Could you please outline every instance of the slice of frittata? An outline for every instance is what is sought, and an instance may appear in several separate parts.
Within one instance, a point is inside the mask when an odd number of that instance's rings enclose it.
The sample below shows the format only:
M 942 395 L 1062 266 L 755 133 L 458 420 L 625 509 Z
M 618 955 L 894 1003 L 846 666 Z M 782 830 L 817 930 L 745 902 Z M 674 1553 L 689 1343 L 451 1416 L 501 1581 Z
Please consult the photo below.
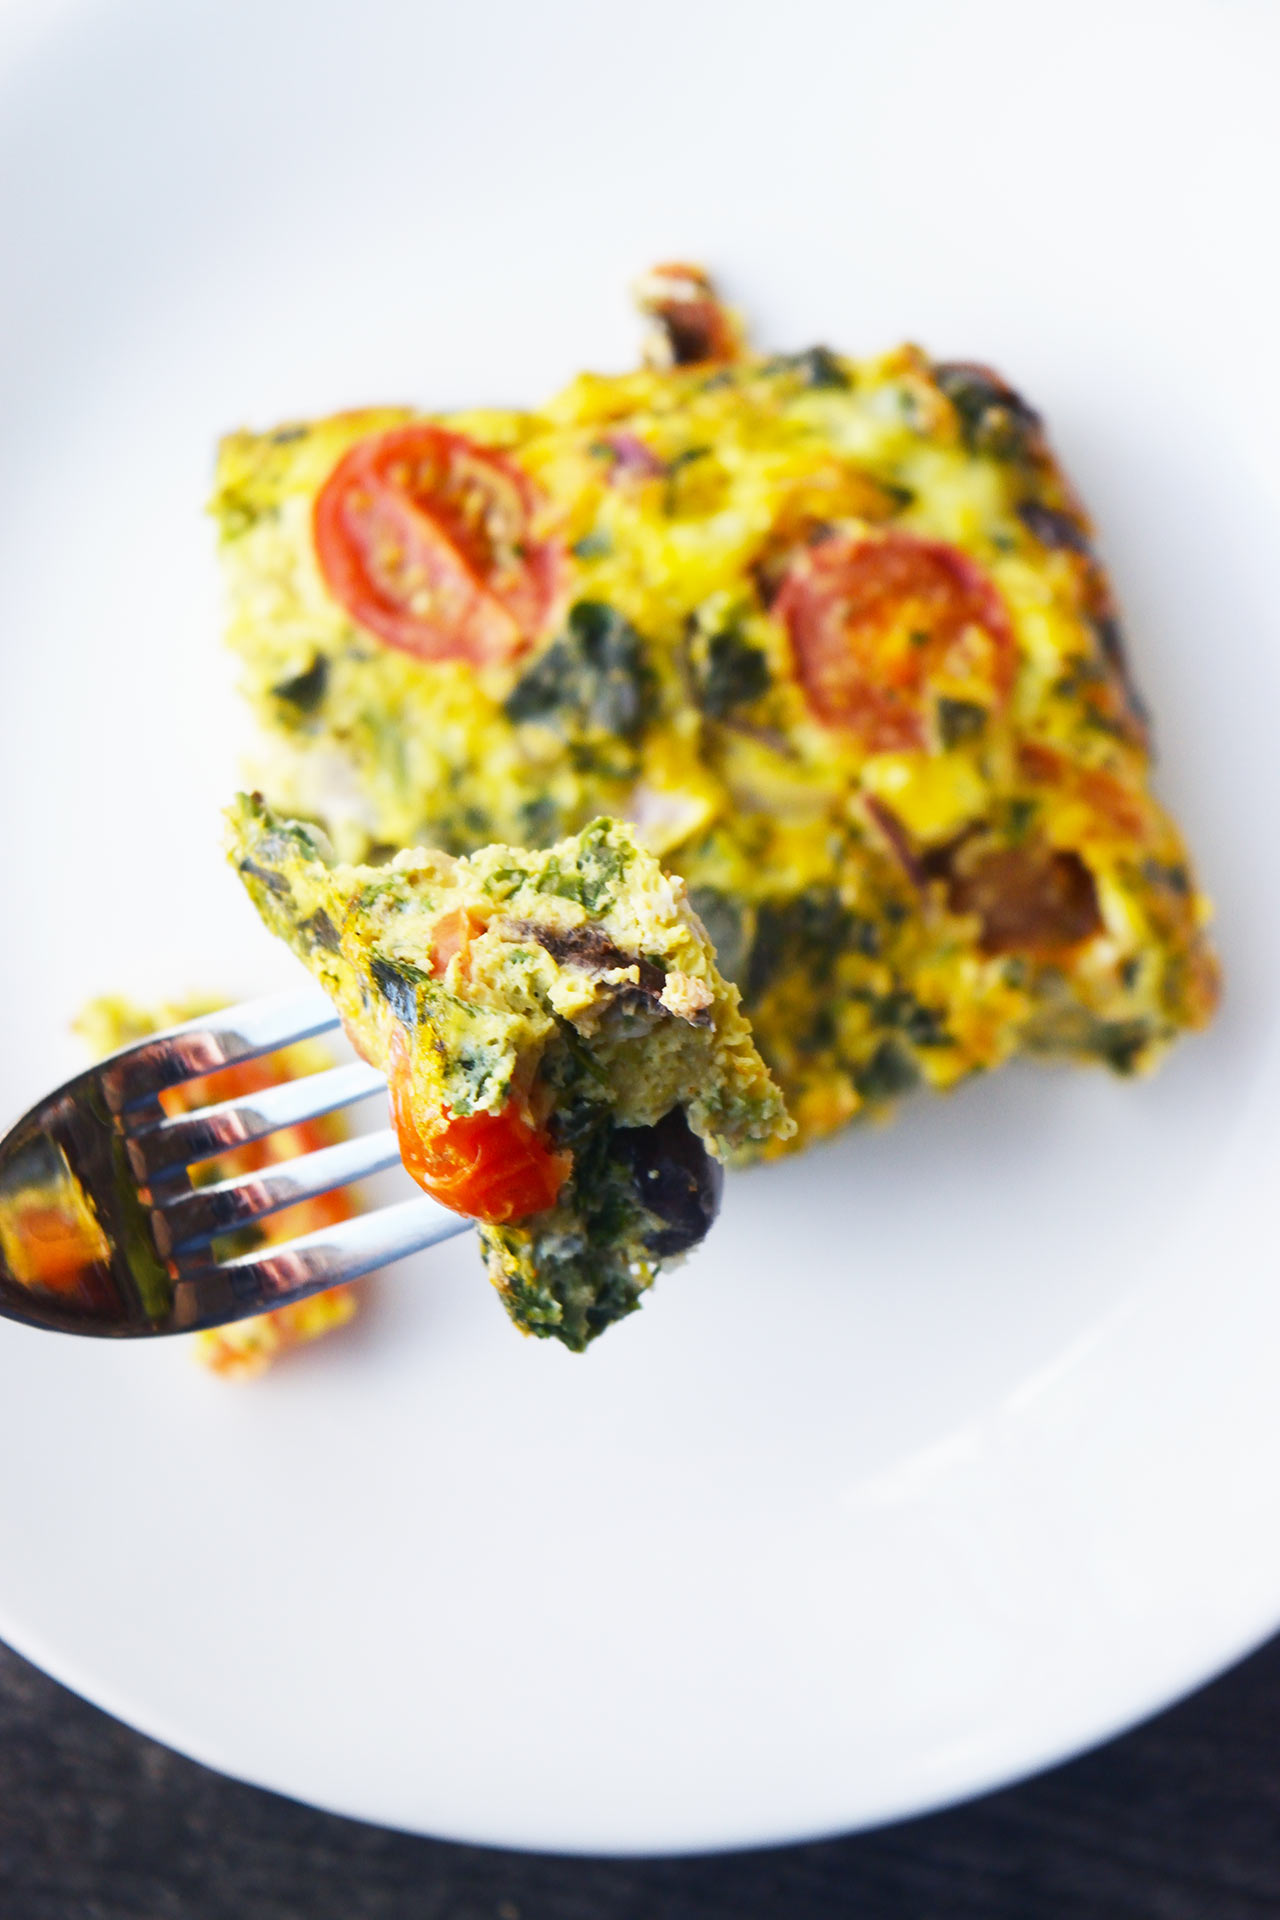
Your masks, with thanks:
M 698 1243 L 719 1209 L 721 1158 L 749 1157 L 788 1137 L 792 1125 L 753 1044 L 736 989 L 719 976 L 712 947 L 680 881 L 669 879 L 627 826 L 603 819 L 546 851 L 490 846 L 465 859 L 423 849 L 403 851 L 383 867 L 335 865 L 315 828 L 276 817 L 258 797 L 240 797 L 231 812 L 232 858 L 265 923 L 290 944 L 335 1002 L 357 1051 L 388 1074 L 393 1115 L 407 1169 L 431 1196 L 478 1221 L 489 1273 L 518 1327 L 578 1349 L 637 1305 L 662 1263 Z
M 685 879 L 806 1140 L 921 1083 L 942 1089 L 1021 1050 L 1099 1060 L 1124 1073 L 1149 1065 L 1180 1030 L 1204 1025 L 1216 1004 L 1217 970 L 1203 931 L 1209 914 L 1177 828 L 1152 795 L 1146 713 L 1129 679 L 1115 604 L 1087 516 L 1050 454 L 1040 418 L 1000 377 L 976 364 L 934 361 L 914 346 L 860 361 L 827 350 L 758 355 L 698 269 L 672 266 L 646 279 L 641 302 L 658 324 L 645 371 L 580 377 L 542 409 L 434 416 L 403 407 L 345 414 L 224 442 L 214 503 L 231 600 L 231 638 L 271 745 L 258 777 L 274 803 L 325 823 L 344 857 L 378 859 L 415 842 L 466 852 L 494 838 L 533 847 L 611 812 Z

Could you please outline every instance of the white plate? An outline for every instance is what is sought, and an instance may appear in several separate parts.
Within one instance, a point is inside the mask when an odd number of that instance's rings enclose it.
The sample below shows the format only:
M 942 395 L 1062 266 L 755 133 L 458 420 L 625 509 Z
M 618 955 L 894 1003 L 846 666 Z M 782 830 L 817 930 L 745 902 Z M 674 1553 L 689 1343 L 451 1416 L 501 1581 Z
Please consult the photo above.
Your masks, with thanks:
M 1140 1086 L 1072 1072 L 1010 1072 L 791 1165 L 735 1180 L 714 1242 L 585 1359 L 514 1338 L 465 1243 L 384 1279 L 360 1328 L 242 1391 L 201 1376 L 180 1344 L 110 1348 L 0 1327 L 0 1633 L 108 1709 L 222 1769 L 352 1815 L 471 1840 L 560 1849 L 675 1850 L 780 1840 L 883 1820 L 1003 1781 L 1107 1734 L 1216 1670 L 1280 1622 L 1280 1308 L 1272 1197 L 1280 1138 L 1275 827 L 1280 816 L 1274 255 L 1276 13 L 1244 6 L 716 4 L 322 4 L 320 0 L 67 0 L 41 20 L 1 16 L 0 247 L 8 286 L 0 353 L 3 1108 L 15 1112 L 73 1064 L 66 1022 L 91 991 L 257 990 L 289 975 L 219 861 L 217 807 L 232 791 L 235 706 L 219 651 L 211 532 L 200 511 L 219 430 L 374 399 L 537 400 L 581 364 L 627 365 L 635 352 L 624 282 L 657 257 L 706 258 L 770 344 L 876 350 L 909 333 L 944 355 L 989 358 L 1035 397 L 1104 529 L 1160 730 L 1163 790 L 1183 816 L 1218 904 L 1230 992 L 1219 1024 Z

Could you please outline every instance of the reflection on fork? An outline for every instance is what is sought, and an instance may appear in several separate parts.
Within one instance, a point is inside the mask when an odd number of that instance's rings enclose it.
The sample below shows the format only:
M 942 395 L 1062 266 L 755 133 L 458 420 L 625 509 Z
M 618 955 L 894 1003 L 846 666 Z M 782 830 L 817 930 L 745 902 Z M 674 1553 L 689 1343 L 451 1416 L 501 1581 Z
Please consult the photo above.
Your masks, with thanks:
M 363 1134 L 204 1185 L 193 1183 L 190 1168 L 369 1097 L 386 1088 L 382 1074 L 358 1061 L 174 1113 L 165 1111 L 162 1094 L 338 1026 L 339 1017 L 325 996 L 309 992 L 274 997 L 200 1017 L 127 1048 L 71 1080 L 28 1113 L 0 1144 L 0 1315 L 47 1329 L 117 1337 L 195 1331 L 271 1310 L 351 1280 L 469 1228 L 470 1222 L 424 1196 L 359 1214 L 249 1253 L 222 1258 L 216 1243 L 236 1230 L 399 1163 L 399 1149 L 392 1129 Z

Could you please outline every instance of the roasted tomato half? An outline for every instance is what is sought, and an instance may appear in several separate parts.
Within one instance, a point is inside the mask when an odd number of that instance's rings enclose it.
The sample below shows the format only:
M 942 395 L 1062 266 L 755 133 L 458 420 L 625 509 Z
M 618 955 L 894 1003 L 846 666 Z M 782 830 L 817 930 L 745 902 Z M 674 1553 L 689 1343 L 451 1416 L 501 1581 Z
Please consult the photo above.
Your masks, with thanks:
M 454 1211 L 494 1225 L 516 1221 L 547 1210 L 554 1203 L 572 1167 L 572 1154 L 556 1150 L 515 1099 L 499 1112 L 456 1116 L 446 1109 L 435 1124 L 424 1124 L 414 1109 L 408 1046 L 393 1043 L 389 1080 L 392 1116 L 405 1166 L 415 1181 L 435 1200 Z
M 939 696 L 997 709 L 1007 701 L 1016 671 L 1016 646 L 1007 610 L 995 586 L 975 563 L 952 546 L 901 532 L 852 538 L 831 537 L 805 549 L 791 564 L 773 606 L 787 626 L 797 672 L 811 710 L 825 725 L 850 732 L 868 753 L 909 750 L 928 745 L 931 707 Z
M 389 644 L 426 660 L 464 659 L 478 665 L 510 660 L 540 635 L 551 616 L 562 564 L 558 542 L 534 539 L 531 529 L 538 501 L 532 482 L 510 459 L 435 425 L 416 422 L 360 441 L 344 455 L 320 491 L 314 509 L 314 538 L 320 569 L 329 591 L 357 623 Z

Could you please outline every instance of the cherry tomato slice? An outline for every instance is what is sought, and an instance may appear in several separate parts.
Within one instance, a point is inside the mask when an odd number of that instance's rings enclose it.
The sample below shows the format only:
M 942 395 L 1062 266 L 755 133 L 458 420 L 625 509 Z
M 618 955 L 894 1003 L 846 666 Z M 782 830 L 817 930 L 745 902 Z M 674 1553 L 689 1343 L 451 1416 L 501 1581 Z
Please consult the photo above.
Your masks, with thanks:
M 531 482 L 510 459 L 430 423 L 417 423 L 367 438 L 350 448 L 325 482 L 314 505 L 313 531 L 319 567 L 330 592 L 357 623 L 391 645 L 425 660 L 462 659 L 480 665 L 512 659 L 537 637 L 550 619 L 563 560 L 558 542 L 533 540 L 529 530 L 538 498 Z
M 811 710 L 823 724 L 853 733 L 868 752 L 912 750 L 928 745 L 929 705 L 938 690 L 998 709 L 1009 698 L 1016 667 L 1016 645 L 1007 611 L 995 587 L 974 562 L 949 544 L 897 532 L 879 536 L 828 539 L 806 549 L 791 565 L 773 606 L 788 628 L 797 671 Z
M 572 1154 L 557 1151 L 515 1101 L 499 1112 L 456 1116 L 445 1110 L 438 1128 L 426 1130 L 413 1111 L 408 1049 L 398 1033 L 392 1042 L 392 1068 L 389 1078 L 392 1116 L 405 1166 L 413 1178 L 431 1197 L 452 1210 L 493 1225 L 516 1221 L 551 1208 L 571 1170 Z

